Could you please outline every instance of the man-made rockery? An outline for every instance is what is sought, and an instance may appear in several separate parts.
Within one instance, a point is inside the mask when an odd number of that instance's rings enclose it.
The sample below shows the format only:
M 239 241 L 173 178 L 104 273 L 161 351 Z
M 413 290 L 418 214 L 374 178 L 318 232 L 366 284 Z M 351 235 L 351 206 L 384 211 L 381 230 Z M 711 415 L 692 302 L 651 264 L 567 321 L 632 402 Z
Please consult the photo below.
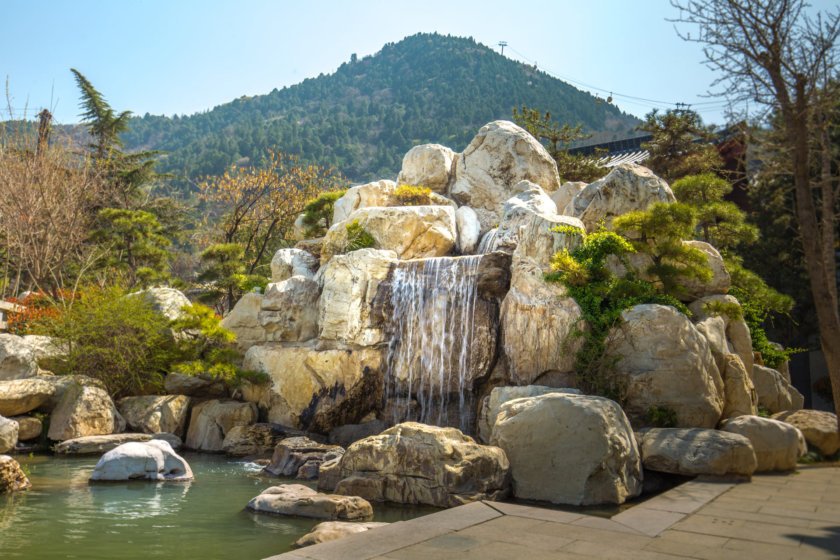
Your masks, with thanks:
M 655 428 L 644 431 L 639 437 L 642 459 L 645 469 L 688 476 L 707 475 L 723 476 L 728 475 L 751 476 L 758 466 L 755 452 L 749 439 L 742 435 L 711 429 Z
M 264 468 L 264 472 L 274 476 L 279 476 L 303 479 L 317 479 L 320 465 L 324 462 L 339 458 L 343 455 L 344 449 L 338 446 L 318 443 L 306 437 L 292 437 L 280 441 L 276 446 L 270 463 Z
M 838 428 L 837 416 L 833 413 L 814 410 L 799 410 L 797 411 L 785 411 L 774 414 L 772 418 L 791 424 L 802 432 L 808 444 L 814 447 L 824 455 L 829 456 L 833 455 L 840 450 L 840 432 Z
M 373 509 L 369 502 L 362 498 L 354 496 L 323 494 L 299 484 L 286 484 L 278 486 L 270 487 L 247 503 L 246 508 L 256 513 L 262 513 L 323 519 L 342 520 L 369 519 L 373 514 Z
M 790 424 L 776 420 L 754 416 L 743 415 L 735 418 L 728 419 L 721 423 L 720 429 L 724 431 L 745 436 L 749 439 L 754 449 L 757 461 L 756 472 L 769 471 L 785 471 L 795 469 L 798 458 L 806 453 L 807 449 L 804 436 L 798 429 Z

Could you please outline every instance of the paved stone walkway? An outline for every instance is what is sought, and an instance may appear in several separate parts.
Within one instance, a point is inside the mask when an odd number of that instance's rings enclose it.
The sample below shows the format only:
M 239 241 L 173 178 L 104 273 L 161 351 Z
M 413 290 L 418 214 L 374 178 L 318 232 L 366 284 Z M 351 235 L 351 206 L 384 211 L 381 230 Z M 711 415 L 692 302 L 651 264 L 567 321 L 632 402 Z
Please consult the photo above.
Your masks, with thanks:
M 266 560 L 459 560 L 618 559 L 622 560 L 691 558 L 715 560 L 840 559 L 840 467 L 803 467 L 795 473 L 779 475 L 755 475 L 751 483 L 738 484 L 692 481 L 607 519 L 563 511 L 496 502 L 474 503 L 273 557 Z

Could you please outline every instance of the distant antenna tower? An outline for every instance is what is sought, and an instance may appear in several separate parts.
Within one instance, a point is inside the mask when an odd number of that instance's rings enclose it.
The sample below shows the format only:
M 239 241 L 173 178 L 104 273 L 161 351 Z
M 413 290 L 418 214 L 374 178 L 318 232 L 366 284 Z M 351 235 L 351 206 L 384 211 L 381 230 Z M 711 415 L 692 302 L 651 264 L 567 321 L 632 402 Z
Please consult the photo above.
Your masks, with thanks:
M 497 44 L 501 47 L 501 55 L 505 54 L 504 53 L 504 48 L 509 44 L 505 41 L 501 41 Z

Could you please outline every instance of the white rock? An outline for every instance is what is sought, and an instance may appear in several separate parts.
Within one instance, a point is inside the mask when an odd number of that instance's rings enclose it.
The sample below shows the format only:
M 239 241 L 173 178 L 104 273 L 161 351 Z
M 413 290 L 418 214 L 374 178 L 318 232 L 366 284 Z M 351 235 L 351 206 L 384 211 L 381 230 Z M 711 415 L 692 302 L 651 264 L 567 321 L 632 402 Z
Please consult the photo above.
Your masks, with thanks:
M 316 338 L 318 331 L 318 303 L 320 292 L 318 284 L 312 277 L 297 275 L 282 281 L 269 284 L 262 299 L 258 316 L 259 325 L 266 331 L 265 337 L 266 341 L 302 341 Z
M 347 190 L 344 195 L 333 204 L 333 224 L 347 220 L 356 210 L 369 207 L 382 207 L 391 206 L 394 201 L 393 196 L 397 185 L 394 181 L 383 180 L 353 187 Z
M 682 242 L 687 246 L 695 248 L 701 251 L 706 256 L 707 262 L 707 266 L 712 270 L 712 278 L 707 283 L 693 278 L 681 278 L 678 283 L 685 289 L 685 293 L 681 297 L 686 300 L 691 301 L 710 295 L 717 294 L 725 294 L 729 291 L 730 285 L 730 275 L 726 269 L 722 258 L 720 254 L 714 247 L 707 243 L 700 241 L 693 240 Z
M 773 418 L 789 423 L 797 428 L 803 433 L 807 443 L 815 447 L 825 456 L 830 456 L 840 450 L 840 432 L 838 428 L 837 416 L 833 413 L 807 409 L 795 411 L 786 411 L 774 414 Z
M 22 337 L 15 335 L 2 333 L 0 336 L 0 381 L 5 380 L 10 380 L 34 377 L 38 371 L 35 352 L 32 346 L 25 341 Z
M 535 385 L 527 385 L 523 386 L 506 386 L 494 388 L 489 395 L 484 398 L 478 418 L 478 438 L 486 444 L 490 441 L 493 427 L 495 424 L 502 405 L 515 399 L 539 396 L 547 393 L 572 394 L 582 394 L 579 390 L 571 388 L 557 388 Z
M 456 154 L 449 148 L 435 143 L 415 146 L 409 150 L 403 158 L 402 167 L 397 179 L 397 184 L 403 184 L 426 187 L 437 193 L 445 193 L 451 181 Z
M 753 367 L 753 380 L 758 398 L 758 405 L 768 409 L 772 413 L 801 410 L 804 405 L 804 397 L 779 371 L 756 364 Z
M 28 441 L 39 438 L 43 429 L 43 425 L 40 419 L 30 416 L 19 416 L 10 418 L 19 424 L 19 432 L 18 437 L 19 441 Z
M 268 488 L 248 503 L 246 508 L 257 513 L 264 513 L 324 519 L 345 519 L 349 520 L 370 518 L 373 514 L 372 507 L 369 502 L 360 497 L 323 494 L 299 484 L 285 484 Z
M 457 249 L 460 254 L 473 254 L 477 248 L 480 237 L 481 226 L 477 215 L 473 209 L 467 206 L 462 206 L 455 211 L 456 221 L 458 235 L 457 238 Z
M 57 340 L 50 336 L 36 335 L 26 335 L 22 337 L 24 341 L 32 347 L 36 362 L 42 359 L 55 358 L 66 354 L 66 348 Z
M 560 186 L 556 163 L 541 144 L 525 130 L 508 121 L 494 121 L 481 128 L 476 136 L 462 153 L 457 156 L 455 164 L 455 181 L 450 190 L 450 196 L 461 205 L 467 205 L 476 210 L 484 232 L 494 227 L 500 220 L 504 204 L 514 193 L 513 187 L 525 179 L 537 184 L 549 193 L 556 191 Z
M 495 244 L 498 249 L 512 253 L 518 244 L 521 227 L 528 227 L 537 217 L 539 222 L 550 222 L 554 225 L 565 225 L 565 218 L 558 217 L 556 206 L 550 197 L 536 184 L 526 181 L 522 181 L 513 188 L 519 193 L 505 201 L 497 230 Z
M 701 475 L 737 475 L 750 476 L 757 468 L 757 460 L 750 440 L 742 435 L 711 429 L 656 428 L 644 431 L 641 436 L 640 447 L 645 469 L 669 473 L 692 476 Z
M 725 314 L 720 316 L 725 322 L 726 339 L 728 343 L 729 351 L 738 354 L 748 373 L 752 374 L 754 361 L 750 331 L 743 318 L 731 318 Z M 703 297 L 693 302 L 688 306 L 693 316 L 693 320 L 700 322 L 711 316 L 705 308 L 718 302 L 726 304 L 740 304 L 734 296 L 717 294 Z
M 255 423 L 258 417 L 257 406 L 253 403 L 247 403 L 232 401 L 209 400 L 193 406 L 186 438 L 183 444 L 189 449 L 214 452 L 223 451 L 223 444 L 226 434 L 235 426 L 251 425 Z
M 551 194 L 551 197 L 557 208 L 558 213 L 563 214 L 566 208 L 575 196 L 587 186 L 587 183 L 583 182 L 567 182 L 562 184 L 558 190 Z
M 334 540 L 350 535 L 365 532 L 369 530 L 388 525 L 390 523 L 378 522 L 358 522 L 336 521 L 325 521 L 315 526 L 313 530 L 297 540 L 292 544 L 293 548 L 300 548 Z
M 172 447 L 164 440 L 151 440 L 146 442 L 132 442 L 123 444 L 104 454 L 95 467 L 89 481 L 126 481 L 141 480 L 164 481 L 187 481 L 193 479 L 193 474 L 187 462 L 173 451 Z
M 25 378 L 5 381 L 0 381 L 0 415 L 9 417 L 27 413 L 45 405 L 53 398 L 56 392 L 56 386 L 45 379 L 37 378 Z
M 222 320 L 221 326 L 233 332 L 236 336 L 236 344 L 238 349 L 243 352 L 252 346 L 266 341 L 266 332 L 260 323 L 258 317 L 262 303 L 263 295 L 255 292 L 249 292 L 244 294 L 229 313 Z
M 278 250 L 274 255 L 270 264 L 271 272 L 271 281 L 276 283 L 281 282 L 293 276 L 304 276 L 309 278 L 313 277 L 318 268 L 319 262 L 315 257 L 308 252 L 301 249 L 293 248 L 284 248 Z
M 183 395 L 145 395 L 143 396 L 125 397 L 118 401 L 117 408 L 126 420 L 128 427 L 135 431 L 152 434 L 163 433 L 171 433 L 183 437 L 191 401 L 190 397 Z
M 49 439 L 59 441 L 92 435 L 105 435 L 123 431 L 125 427 L 125 421 L 116 409 L 113 402 L 107 392 L 97 386 L 85 386 L 75 382 L 68 387 L 51 416 L 48 434 Z
M 142 297 L 151 304 L 154 309 L 170 321 L 178 319 L 183 316 L 183 308 L 191 303 L 189 300 L 181 291 L 171 288 L 165 287 L 157 287 L 130 294 L 125 297 Z
M 800 431 L 790 424 L 777 420 L 750 415 L 746 415 L 735 418 L 730 418 L 721 423 L 720 430 L 741 435 L 749 439 L 754 449 L 757 460 L 756 472 L 769 471 L 788 471 L 796 468 L 797 460 L 807 449 L 803 450 L 800 446 L 800 441 L 803 437 Z
M 758 397 L 752 381 L 738 355 L 726 353 L 718 361 L 724 383 L 724 392 L 725 398 L 722 418 L 732 418 L 744 415 L 753 415 L 757 414 Z
M 18 442 L 19 436 L 19 426 L 16 421 L 0 416 L 0 454 L 13 451 Z
M 491 443 L 502 448 L 510 461 L 514 495 L 519 498 L 575 505 L 587 505 L 605 503 L 622 503 L 642 492 L 642 468 L 637 444 L 628 420 L 617 403 L 602 397 L 551 393 L 539 396 L 512 400 L 502 405 L 492 432 Z

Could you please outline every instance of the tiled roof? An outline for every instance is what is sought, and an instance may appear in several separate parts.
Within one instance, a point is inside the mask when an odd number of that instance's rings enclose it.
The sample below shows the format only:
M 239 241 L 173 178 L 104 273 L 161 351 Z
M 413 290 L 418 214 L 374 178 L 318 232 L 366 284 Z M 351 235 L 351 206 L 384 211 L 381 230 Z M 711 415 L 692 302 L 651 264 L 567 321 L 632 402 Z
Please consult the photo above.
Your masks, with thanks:
M 607 154 L 599 159 L 597 163 L 601 166 L 607 168 L 611 168 L 619 165 L 623 163 L 634 163 L 638 164 L 649 158 L 649 152 L 646 150 L 636 149 L 634 150 L 624 150 Z

